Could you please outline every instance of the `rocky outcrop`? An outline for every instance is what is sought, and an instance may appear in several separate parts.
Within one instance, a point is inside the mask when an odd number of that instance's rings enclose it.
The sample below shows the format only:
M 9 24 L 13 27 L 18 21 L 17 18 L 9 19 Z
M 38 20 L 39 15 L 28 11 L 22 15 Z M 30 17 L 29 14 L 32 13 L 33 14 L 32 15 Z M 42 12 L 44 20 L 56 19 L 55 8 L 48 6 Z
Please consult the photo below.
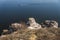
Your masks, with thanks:
M 22 29 L 25 29 L 27 26 L 25 22 L 20 22 L 22 23 L 13 23 L 9 26 L 10 30 L 12 29 L 14 31 Z
M 30 26 L 29 25 L 28 29 L 40 29 L 41 27 L 41 25 L 36 22 L 34 18 L 29 18 L 29 22 Z
M 0 35 L 0 40 L 60 40 L 60 28 L 58 28 L 58 22 L 57 22 L 53 20 L 46 20 L 40 24 L 36 22 L 37 21 L 33 18 L 29 18 L 29 23 L 28 21 L 29 25 L 27 25 L 27 24 L 23 22 L 19 23 L 12 23 L 9 27 L 8 29 L 3 29 L 2 32 L 3 30 L 1 37 Z M 0 28 L 1 28 L 1 27 L 0 26 Z
M 30 18 L 28 19 L 29 21 L 28 22 L 29 26 L 27 26 L 27 24 L 22 22 L 20 23 L 12 23 L 10 27 L 14 29 L 13 30 L 23 29 L 25 28 L 32 29 L 36 29 L 34 30 L 47 27 L 51 27 L 58 28 L 58 22 L 57 22 L 53 20 L 46 20 L 40 24 L 36 22 L 35 18 Z
M 14 33 L 12 32 L 17 33 L 16 31 L 19 30 L 27 29 L 30 30 L 38 30 L 44 28 L 58 28 L 58 22 L 53 20 L 46 20 L 40 24 L 36 22 L 35 18 L 30 18 L 29 17 L 28 22 L 29 25 L 26 24 L 28 23 L 23 22 L 17 23 L 13 23 L 7 28 L 9 29 L 2 29 L 4 28 L 0 27 L 1 30 L 0 33 L 1 31 L 0 35 L 3 34 L 1 35 L 9 34 Z
M 10 31 L 6 29 L 4 29 L 2 33 L 2 35 L 5 35 L 10 33 Z
M 58 22 L 57 22 L 53 20 L 48 20 L 44 21 L 42 24 L 41 22 L 42 27 L 51 27 L 58 28 Z
M 50 27 L 58 28 L 58 22 L 53 20 L 52 20 L 50 24 Z
M 10 27 L 14 29 L 12 30 L 16 30 L 15 31 L 21 28 L 21 24 L 17 23 L 12 23 Z

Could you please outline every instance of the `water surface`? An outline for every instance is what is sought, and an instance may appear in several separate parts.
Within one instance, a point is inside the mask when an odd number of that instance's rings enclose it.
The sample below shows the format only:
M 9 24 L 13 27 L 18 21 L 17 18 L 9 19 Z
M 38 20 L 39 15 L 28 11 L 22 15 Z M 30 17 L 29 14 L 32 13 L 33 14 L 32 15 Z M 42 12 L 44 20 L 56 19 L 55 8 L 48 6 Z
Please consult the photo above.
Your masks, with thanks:
M 0 25 L 2 25 L 6 26 L 14 22 L 18 22 L 23 19 L 24 20 L 30 17 L 32 17 L 36 18 L 37 22 L 39 22 L 39 23 L 45 20 L 55 20 L 59 22 L 60 24 L 60 4 L 57 0 L 53 1 L 48 2 L 50 1 L 47 2 L 47 0 L 46 1 L 36 0 L 0 0 Z

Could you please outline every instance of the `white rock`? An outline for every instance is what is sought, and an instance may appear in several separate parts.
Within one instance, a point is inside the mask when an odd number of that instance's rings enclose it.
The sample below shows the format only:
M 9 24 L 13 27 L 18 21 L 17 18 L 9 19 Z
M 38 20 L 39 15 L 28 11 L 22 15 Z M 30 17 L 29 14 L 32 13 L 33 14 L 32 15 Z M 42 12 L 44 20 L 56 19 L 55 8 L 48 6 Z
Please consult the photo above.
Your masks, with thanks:
M 41 24 L 43 25 L 41 26 L 46 27 L 51 27 L 58 28 L 58 22 L 57 22 L 53 20 L 47 20 Z
M 30 26 L 29 25 L 28 29 L 40 29 L 41 27 L 41 25 L 37 23 L 36 22 L 34 18 L 29 18 L 29 22 Z
M 52 19 L 50 27 L 51 26 L 55 28 L 58 28 L 58 22 L 57 22 L 53 20 Z
M 45 24 L 49 25 L 50 24 L 50 20 L 46 20 L 45 23 Z
M 20 26 L 21 28 L 21 24 L 17 23 L 12 23 L 14 24 L 10 24 L 15 27 L 16 27 Z

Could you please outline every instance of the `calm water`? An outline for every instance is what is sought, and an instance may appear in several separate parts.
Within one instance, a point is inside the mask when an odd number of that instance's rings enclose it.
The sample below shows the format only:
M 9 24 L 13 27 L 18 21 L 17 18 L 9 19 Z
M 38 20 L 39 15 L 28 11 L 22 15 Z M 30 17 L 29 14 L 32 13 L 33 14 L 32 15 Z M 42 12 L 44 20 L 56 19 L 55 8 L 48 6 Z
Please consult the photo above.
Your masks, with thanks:
M 18 22 L 22 19 L 26 20 L 25 19 L 27 20 L 28 17 L 35 17 L 38 22 L 41 22 L 48 19 L 51 20 L 55 20 L 59 22 L 60 24 L 60 3 L 56 2 L 58 3 L 52 2 L 53 3 L 49 2 L 48 3 L 46 2 L 39 2 L 39 0 L 35 1 L 37 0 L 0 0 L 0 25 L 2 25 L 6 26 L 12 23 L 13 22 Z

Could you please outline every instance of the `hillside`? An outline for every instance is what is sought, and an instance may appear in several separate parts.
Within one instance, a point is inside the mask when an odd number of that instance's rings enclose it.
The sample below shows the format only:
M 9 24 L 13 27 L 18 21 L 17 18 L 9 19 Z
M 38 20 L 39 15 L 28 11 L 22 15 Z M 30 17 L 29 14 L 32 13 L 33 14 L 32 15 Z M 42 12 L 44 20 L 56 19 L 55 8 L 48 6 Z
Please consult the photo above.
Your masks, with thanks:
M 14 32 L 10 34 L 2 35 L 0 36 L 0 40 L 60 40 L 60 28 L 42 28 L 38 30 L 30 30 L 26 28 L 27 29 L 21 29 Z

